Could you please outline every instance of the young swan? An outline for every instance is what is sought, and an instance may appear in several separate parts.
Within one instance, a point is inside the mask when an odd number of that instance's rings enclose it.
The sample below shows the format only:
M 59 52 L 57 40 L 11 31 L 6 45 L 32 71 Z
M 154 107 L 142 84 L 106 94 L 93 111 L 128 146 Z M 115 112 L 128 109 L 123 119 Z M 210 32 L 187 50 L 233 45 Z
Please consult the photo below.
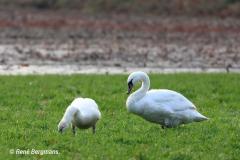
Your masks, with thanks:
M 59 123 L 58 126 L 58 130 L 61 134 L 67 127 L 68 129 L 70 122 L 72 125 L 72 131 L 75 136 L 76 133 L 76 127 L 80 128 L 81 129 L 86 129 L 92 127 L 93 133 L 95 133 L 96 123 L 101 117 L 101 114 L 95 101 L 89 98 L 76 98 L 67 108 L 63 117 Z
M 126 104 L 128 111 L 135 114 L 140 116 L 148 121 L 160 124 L 162 128 L 167 127 L 169 128 L 179 126 L 179 125 L 194 122 L 198 122 L 203 121 L 208 119 L 208 118 L 199 113 L 196 108 L 194 104 L 181 94 L 177 92 L 170 90 L 165 89 L 149 90 L 150 85 L 150 81 L 148 76 L 145 72 L 137 71 L 139 72 L 134 72 L 130 74 L 127 81 L 128 85 L 128 94 L 130 93 L 133 87 L 136 83 L 141 82 L 142 84 L 141 88 L 136 91 L 129 96 L 127 100 Z

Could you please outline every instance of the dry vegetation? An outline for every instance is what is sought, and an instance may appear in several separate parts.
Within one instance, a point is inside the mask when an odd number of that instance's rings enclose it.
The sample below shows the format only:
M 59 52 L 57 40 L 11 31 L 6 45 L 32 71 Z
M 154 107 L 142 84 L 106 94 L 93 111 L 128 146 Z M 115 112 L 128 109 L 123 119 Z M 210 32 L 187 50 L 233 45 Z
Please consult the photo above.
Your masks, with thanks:
M 236 1 L 218 0 L 219 3 L 208 2 L 204 0 L 197 0 L 193 2 L 188 0 L 184 1 L 178 0 L 167 2 L 163 0 L 159 2 L 152 0 L 145 6 L 144 1 L 132 1 L 102 1 L 104 0 L 90 1 L 72 1 L 69 3 L 63 0 L 43 1 L 45 0 L 34 1 L 30 0 L 20 1 L 0 1 L 6 7 L 0 11 L 0 65 L 11 65 L 15 64 L 27 66 L 33 64 L 66 64 L 108 66 L 122 67 L 183 68 L 224 68 L 228 66 L 235 68 L 240 68 L 240 20 L 236 17 L 228 15 L 238 15 L 233 12 L 226 12 L 231 5 L 238 6 L 240 2 Z M 92 7 L 92 14 L 87 14 L 90 9 Z M 45 3 L 50 3 L 45 6 L 38 6 Z M 102 11 L 106 12 L 101 14 L 95 14 Z M 126 9 L 118 9 L 122 7 Z M 138 8 L 142 13 L 138 12 Z M 115 12 L 111 14 L 105 13 Z
M 12 7 L 46 9 L 74 9 L 89 13 L 100 13 L 98 12 L 107 13 L 120 13 L 125 12 L 123 13 L 138 14 L 153 14 L 157 15 L 162 14 L 173 14 L 177 15 L 181 14 L 190 15 L 215 14 L 223 16 L 230 15 L 240 16 L 240 0 L 216 0 L 212 1 L 206 0 L 160 0 L 162 1 L 156 0 L 147 0 L 149 1 L 141 0 L 70 0 L 72 1 L 64 0 L 10 0 L 12 1 L 5 0 L 1 0 L 0 4 L 5 6 Z

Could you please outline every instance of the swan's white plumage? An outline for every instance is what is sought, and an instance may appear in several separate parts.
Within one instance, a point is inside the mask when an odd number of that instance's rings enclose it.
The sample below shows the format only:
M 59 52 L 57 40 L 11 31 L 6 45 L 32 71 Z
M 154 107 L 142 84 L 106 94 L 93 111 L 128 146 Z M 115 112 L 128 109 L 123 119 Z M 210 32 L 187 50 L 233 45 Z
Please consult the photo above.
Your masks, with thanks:
M 163 126 L 170 127 L 175 127 L 179 125 L 196 121 L 196 122 L 200 121 L 207 120 L 207 118 L 199 113 L 196 109 L 195 105 L 181 94 L 171 90 L 164 89 L 160 89 L 156 90 L 156 89 L 148 91 L 150 85 L 150 81 L 146 73 L 142 72 L 133 72 L 128 79 L 128 83 L 132 82 L 133 85 L 139 81 L 142 81 L 142 87 L 128 97 L 126 104 L 128 111 L 138 115 L 151 122 L 158 123 Z
M 89 98 L 76 98 L 67 108 L 62 119 L 61 120 L 58 126 L 58 130 L 61 131 L 65 130 L 69 125 L 71 122 L 73 127 L 77 127 L 83 129 L 93 127 L 94 130 L 97 122 L 101 117 L 101 114 L 95 101 Z

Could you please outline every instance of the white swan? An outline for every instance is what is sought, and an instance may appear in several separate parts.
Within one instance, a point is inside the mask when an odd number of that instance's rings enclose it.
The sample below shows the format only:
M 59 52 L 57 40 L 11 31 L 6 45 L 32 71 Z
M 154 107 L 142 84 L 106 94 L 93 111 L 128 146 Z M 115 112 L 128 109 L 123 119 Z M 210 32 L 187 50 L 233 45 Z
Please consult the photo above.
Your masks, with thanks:
M 137 82 L 141 81 L 142 85 L 140 89 L 130 95 L 127 100 L 126 104 L 128 111 L 135 114 L 140 116 L 145 119 L 151 122 L 161 124 L 162 128 L 166 127 L 169 128 L 179 126 L 179 125 L 194 122 L 198 122 L 203 121 L 208 119 L 208 118 L 200 114 L 196 109 L 195 105 L 182 95 L 174 91 L 169 90 L 165 89 L 152 90 L 148 91 L 150 86 L 150 81 L 148 76 L 145 72 L 137 71 L 139 72 L 134 72 L 130 74 L 127 81 L 128 85 L 128 94 L 130 93 L 133 87 Z
M 95 101 L 89 98 L 76 98 L 67 108 L 63 117 L 59 123 L 58 126 L 58 131 L 62 133 L 68 127 L 71 122 L 72 126 L 72 130 L 74 135 L 76 134 L 76 127 L 80 128 L 81 129 L 86 129 L 92 127 L 93 131 L 93 133 L 95 133 L 95 129 L 96 123 L 101 117 L 101 114 Z

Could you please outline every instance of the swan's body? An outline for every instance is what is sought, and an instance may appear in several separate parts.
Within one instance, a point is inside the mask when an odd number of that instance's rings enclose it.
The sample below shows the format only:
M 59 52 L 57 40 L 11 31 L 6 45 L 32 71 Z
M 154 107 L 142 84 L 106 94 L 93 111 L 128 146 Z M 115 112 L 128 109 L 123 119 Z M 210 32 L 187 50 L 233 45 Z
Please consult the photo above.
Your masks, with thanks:
M 146 73 L 142 72 L 133 72 L 128 78 L 129 94 L 135 83 L 142 80 L 142 85 L 140 89 L 139 89 L 128 97 L 126 104 L 128 111 L 137 115 L 138 115 L 151 122 L 160 124 L 164 127 L 175 127 L 184 124 L 194 122 L 198 122 L 209 119 L 208 118 L 200 114 L 196 109 L 195 105 L 182 95 L 174 91 L 169 90 L 165 89 L 153 90 L 148 91 L 150 86 L 150 82 L 149 78 Z
M 58 126 L 58 130 L 61 132 L 62 132 L 68 127 L 71 122 L 72 126 L 73 132 L 75 135 L 76 130 L 76 126 L 77 127 L 81 129 L 86 129 L 92 127 L 93 129 L 94 134 L 95 132 L 95 126 L 97 122 L 101 117 L 101 114 L 95 101 L 89 98 L 76 98 L 67 108 L 63 117 Z

